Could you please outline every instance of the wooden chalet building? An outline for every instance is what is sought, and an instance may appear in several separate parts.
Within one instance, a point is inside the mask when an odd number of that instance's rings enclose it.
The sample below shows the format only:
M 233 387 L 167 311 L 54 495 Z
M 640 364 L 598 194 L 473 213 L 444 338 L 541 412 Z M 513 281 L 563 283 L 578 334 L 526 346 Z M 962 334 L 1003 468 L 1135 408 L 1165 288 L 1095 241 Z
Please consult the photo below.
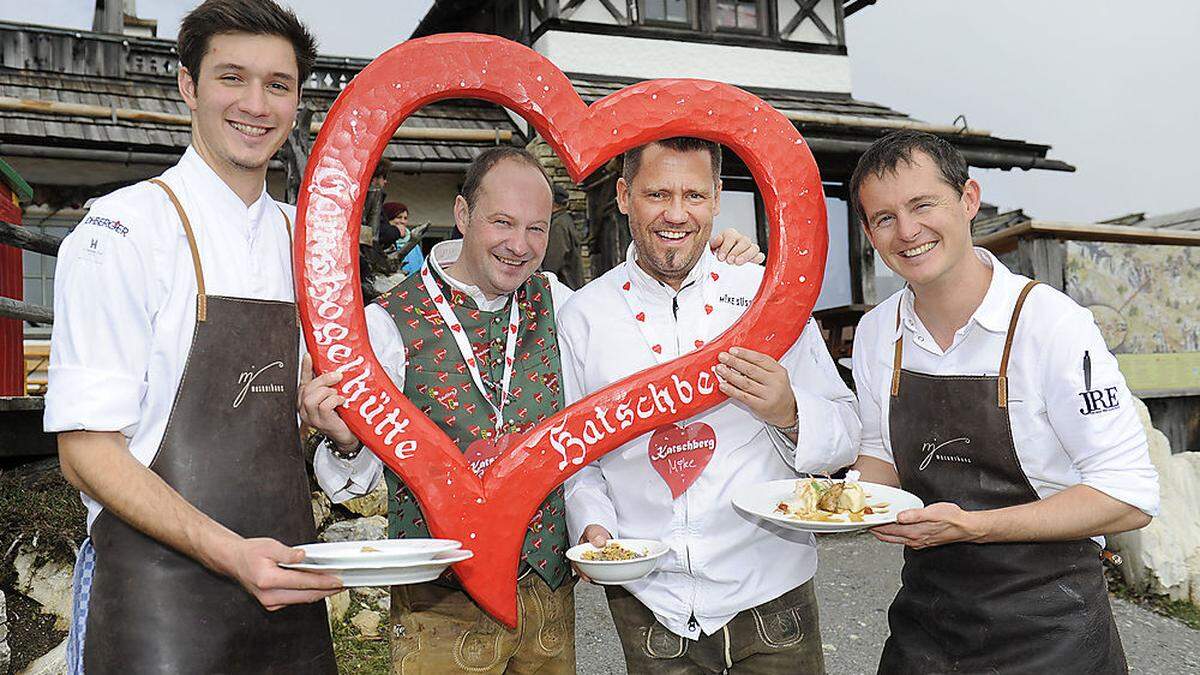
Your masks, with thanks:
M 979 168 L 1073 170 L 1071 165 L 1046 157 L 1050 146 L 1000 138 L 973 129 L 923 123 L 889 107 L 853 99 L 845 32 L 846 19 L 876 2 L 870 0 L 436 0 L 412 36 L 464 31 L 496 34 L 526 44 L 551 60 L 569 76 L 588 104 L 635 81 L 664 77 L 692 77 L 728 82 L 758 95 L 793 121 L 816 156 L 831 208 L 830 263 L 827 268 L 826 290 L 840 287 L 852 303 L 872 303 L 894 290 L 885 277 L 877 290 L 874 256 L 848 216 L 844 201 L 848 179 L 859 156 L 876 138 L 898 127 L 918 128 L 943 136 L 960 148 L 972 166 Z M 614 202 L 616 173 L 610 171 L 585 180 L 593 275 L 623 259 L 629 235 Z M 726 153 L 721 221 L 758 235 L 760 245 L 766 246 L 762 207 L 746 167 L 733 153 Z
M 1072 170 L 1071 165 L 1046 157 L 1050 146 L 997 137 L 976 129 L 923 123 L 891 108 L 853 98 L 845 32 L 846 18 L 874 4 L 871 0 L 436 0 L 412 35 L 467 31 L 495 34 L 529 45 L 562 68 L 588 103 L 639 80 L 662 77 L 693 77 L 726 81 L 755 93 L 793 121 L 817 157 L 830 205 L 830 256 L 821 306 L 872 303 L 892 291 L 893 282 L 861 238 L 843 201 L 849 176 L 858 157 L 873 140 L 896 128 L 918 128 L 937 133 L 957 145 L 975 168 Z M 34 198 L 24 206 L 24 226 L 51 235 L 64 235 L 81 217 L 86 199 L 155 175 L 177 161 L 189 142 L 189 112 L 176 90 L 177 58 L 173 41 L 157 38 L 156 22 L 136 17 L 134 0 L 97 0 L 93 31 L 0 21 L 0 154 L 34 187 Z M 451 205 L 468 161 L 483 148 L 497 144 L 538 145 L 524 121 L 492 103 L 453 99 L 426 106 L 403 124 L 384 154 L 392 163 L 387 198 L 408 203 L 413 224 L 430 223 L 434 238 L 448 236 L 452 225 Z M 606 169 L 588 178 L 572 195 L 576 220 L 586 224 L 592 276 L 621 261 L 629 238 L 624 221 L 615 208 L 615 171 Z M 760 201 L 744 163 L 727 153 L 720 225 L 735 225 L 768 246 Z M 314 133 L 335 97 L 369 60 L 322 55 L 304 89 L 303 104 L 313 110 Z M 53 258 L 24 254 L 24 300 L 35 305 L 52 305 Z M 27 353 L 44 354 L 49 327 L 26 325 Z M 267 185 L 275 196 L 284 196 L 284 162 L 274 160 Z

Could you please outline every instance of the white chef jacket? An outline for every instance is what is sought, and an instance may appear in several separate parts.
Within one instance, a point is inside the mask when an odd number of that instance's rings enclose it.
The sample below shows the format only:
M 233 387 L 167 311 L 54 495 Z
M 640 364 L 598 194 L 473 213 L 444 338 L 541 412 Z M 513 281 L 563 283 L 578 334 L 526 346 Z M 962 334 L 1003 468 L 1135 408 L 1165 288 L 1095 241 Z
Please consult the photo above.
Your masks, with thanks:
M 1156 471 L 1149 458 L 1147 440 L 1116 359 L 1108 350 L 1091 313 L 1054 288 L 1041 283 L 1030 292 L 1018 320 L 1008 366 L 1008 411 L 1018 462 L 1041 499 L 1082 483 L 1154 516 L 1159 510 L 1159 488 Z M 902 289 L 863 316 L 855 333 L 853 367 L 863 431 L 861 454 L 894 464 L 889 428 L 889 401 L 896 339 L 904 339 L 903 369 L 931 375 L 997 375 L 1011 316 L 1021 290 L 1030 279 L 1011 272 L 986 249 L 974 249 L 979 258 L 992 269 L 992 280 L 981 304 L 943 352 L 913 309 L 914 296 L 909 288 Z M 897 302 L 900 306 L 901 326 L 896 326 Z
M 581 470 L 566 483 L 567 520 L 571 541 L 577 541 L 588 524 L 600 524 L 616 537 L 656 539 L 671 547 L 656 571 L 644 579 L 624 585 L 672 632 L 693 639 L 716 632 L 739 612 L 773 599 L 812 579 L 818 563 L 814 535 L 778 528 L 738 512 L 732 504 L 733 491 L 745 485 L 796 477 L 797 472 L 832 472 L 854 461 L 860 432 L 852 394 L 838 375 L 815 323 L 811 321 L 780 362 L 789 371 L 799 416 L 798 450 L 781 434 L 757 419 L 741 404 L 729 400 L 679 424 L 706 423 L 716 432 L 717 448 L 709 463 L 688 490 L 676 499 L 648 461 L 649 433 L 633 440 Z M 563 357 L 563 381 L 568 403 L 658 363 L 623 296 L 626 281 L 650 324 L 664 337 L 665 358 L 694 351 L 696 340 L 710 341 L 734 323 L 754 298 L 764 274 L 759 265 L 734 266 L 719 261 L 707 250 L 677 292 L 647 275 L 634 261 L 637 253 L 631 246 L 628 260 L 577 292 L 558 315 Z M 706 297 L 717 299 L 711 315 L 705 312 Z M 782 459 L 779 446 L 786 445 L 790 464 Z M 679 302 L 676 320 L 673 301 Z
M 338 457 L 332 453 L 328 443 L 321 443 L 314 456 L 314 472 L 318 483 L 335 504 L 373 491 L 383 473 L 383 462 L 372 452 L 365 450 L 349 460 Z M 385 371 L 398 388 L 403 391 L 406 370 L 407 356 L 402 337 L 392 317 L 383 307 L 373 303 L 366 308 L 366 319 L 369 339 L 376 357 Z M 437 244 L 430 250 L 429 263 L 435 274 L 454 288 L 467 294 L 481 311 L 493 312 L 505 308 L 510 297 L 502 296 L 489 300 L 478 287 L 461 282 L 443 271 L 443 266 L 456 262 L 461 252 L 463 240 L 449 240 Z M 539 272 L 549 279 L 555 314 L 573 292 L 550 272 Z
M 127 438 L 131 454 L 145 466 L 151 462 L 162 439 L 194 333 L 197 287 L 192 259 L 182 224 L 166 193 L 157 186 L 144 181 L 99 198 L 61 246 L 56 265 L 53 326 L 44 419 L 44 431 L 119 431 Z M 294 220 L 294 207 L 276 203 L 264 189 L 257 201 L 248 207 L 190 146 L 179 162 L 160 177 L 178 196 L 194 230 L 208 294 L 292 302 L 294 295 L 288 230 L 280 206 Z M 101 509 L 101 505 L 83 494 L 89 528 Z

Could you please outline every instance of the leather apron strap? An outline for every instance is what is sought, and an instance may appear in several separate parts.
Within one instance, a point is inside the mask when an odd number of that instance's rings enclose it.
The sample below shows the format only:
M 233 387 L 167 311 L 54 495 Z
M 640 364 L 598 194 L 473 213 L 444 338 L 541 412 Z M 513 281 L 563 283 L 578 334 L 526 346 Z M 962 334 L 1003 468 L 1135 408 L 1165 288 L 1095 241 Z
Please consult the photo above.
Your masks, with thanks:
M 1019 295 L 1010 320 L 998 373 L 997 388 L 997 404 L 999 408 L 1006 408 L 1008 402 L 1007 369 L 1016 328 L 1021 311 L 1029 292 L 1041 281 L 1031 280 L 1023 288 Z M 900 378 L 902 367 L 903 345 L 903 336 L 900 332 L 895 342 L 893 364 L 893 374 L 891 388 L 891 397 L 899 396 Z M 901 310 L 903 299 L 897 305 L 896 325 L 899 330 L 901 323 Z
M 181 222 L 189 245 L 197 286 L 197 322 L 204 322 L 207 317 L 207 298 L 202 265 L 194 232 L 186 212 L 183 208 L 174 191 L 161 178 L 155 178 L 148 181 L 160 187 L 167 195 L 176 211 Z M 292 237 L 291 220 L 277 203 L 276 205 L 284 219 L 290 241 Z
M 202 266 L 197 244 L 190 220 L 174 192 L 165 182 L 158 178 L 148 180 L 162 189 L 167 195 L 175 209 L 182 224 L 188 243 L 192 259 L 197 286 L 197 297 L 196 301 L 197 311 L 196 321 L 203 322 L 207 317 L 207 299 Z

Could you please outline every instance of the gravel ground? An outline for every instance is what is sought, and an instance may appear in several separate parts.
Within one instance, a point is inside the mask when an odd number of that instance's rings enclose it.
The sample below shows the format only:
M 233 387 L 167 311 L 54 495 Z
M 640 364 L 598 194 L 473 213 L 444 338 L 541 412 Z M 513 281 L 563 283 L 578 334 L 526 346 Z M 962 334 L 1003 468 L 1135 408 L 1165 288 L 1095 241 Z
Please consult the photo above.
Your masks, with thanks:
M 828 672 L 832 674 L 875 673 L 878 657 L 888 633 L 886 611 L 899 586 L 899 571 L 902 564 L 901 549 L 880 543 L 868 534 L 855 535 L 828 535 L 820 537 L 821 564 L 817 578 L 823 640 Z M 1200 672 L 1200 633 L 1172 619 L 1155 614 L 1132 603 L 1113 598 L 1114 611 L 1132 673 L 1162 675 Z M 577 654 L 578 672 L 583 675 L 621 675 L 626 673 L 610 615 L 600 587 L 582 583 L 577 586 Z

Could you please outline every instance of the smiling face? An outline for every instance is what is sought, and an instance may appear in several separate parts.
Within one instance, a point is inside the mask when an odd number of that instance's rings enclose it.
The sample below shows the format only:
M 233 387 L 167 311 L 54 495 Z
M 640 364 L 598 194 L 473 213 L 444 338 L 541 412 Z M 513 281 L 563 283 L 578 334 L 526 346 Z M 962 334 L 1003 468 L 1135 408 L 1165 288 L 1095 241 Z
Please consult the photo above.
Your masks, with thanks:
M 279 36 L 242 33 L 224 33 L 212 36 L 207 51 L 201 60 L 198 74 L 181 67 L 178 78 L 179 89 L 192 114 L 192 144 L 200 155 L 219 176 L 241 194 L 244 187 L 261 187 L 269 161 L 283 142 L 293 125 L 299 100 L 300 86 L 295 52 L 290 42 Z
M 953 284 L 961 272 L 974 258 L 969 224 L 979 209 L 980 189 L 975 179 L 966 180 L 961 194 L 945 181 L 935 162 L 923 152 L 913 152 L 911 163 L 902 162 L 882 176 L 870 175 L 863 182 L 858 196 L 867 220 L 864 226 L 867 236 L 886 265 L 916 289 Z
M 396 216 L 389 221 L 389 223 L 397 228 L 401 237 L 407 236 L 408 232 L 407 226 L 408 222 L 408 211 L 400 211 Z
M 492 166 L 480 182 L 473 207 L 469 207 L 464 196 L 457 196 L 454 209 L 456 226 L 463 235 L 463 246 L 459 259 L 452 265 L 451 274 L 460 281 L 476 286 L 489 298 L 511 294 L 523 285 L 540 266 L 545 254 L 553 201 L 550 187 L 544 175 L 538 168 L 514 159 L 502 159 Z
M 720 182 L 714 184 L 712 160 L 708 152 L 703 150 L 680 152 L 653 142 L 644 149 L 636 175 L 627 183 L 624 177 L 617 180 L 617 200 L 620 211 L 628 216 L 630 230 L 637 252 L 637 263 L 652 277 L 677 289 L 700 259 L 711 237 L 713 219 L 719 212 Z

